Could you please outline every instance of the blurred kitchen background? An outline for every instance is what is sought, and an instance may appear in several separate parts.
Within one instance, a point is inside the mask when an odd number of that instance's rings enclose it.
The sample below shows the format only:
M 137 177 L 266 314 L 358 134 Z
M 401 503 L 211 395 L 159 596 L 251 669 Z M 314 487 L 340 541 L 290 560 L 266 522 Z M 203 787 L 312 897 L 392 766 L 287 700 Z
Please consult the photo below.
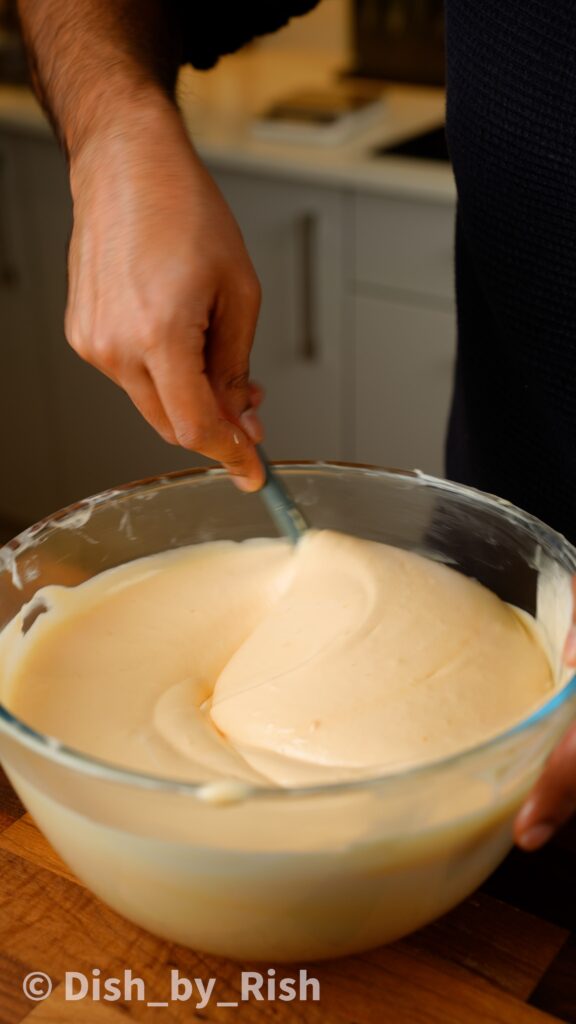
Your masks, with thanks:
M 453 373 L 455 329 L 452 247 L 455 193 L 444 137 L 442 0 L 323 0 L 316 11 L 203 73 L 183 69 L 179 97 L 190 132 L 239 221 L 263 287 L 263 305 L 254 349 L 253 375 L 266 389 L 267 450 L 271 458 L 337 459 L 442 472 L 444 438 Z M 201 460 L 160 440 L 139 416 L 124 393 L 82 361 L 66 345 L 63 329 L 66 283 L 65 253 L 72 220 L 65 163 L 30 90 L 10 4 L 0 0 L 0 532 L 6 535 L 69 502 L 123 482 L 196 464 Z M 355 108 L 339 122 L 326 113 L 332 102 Z M 289 112 L 304 91 L 308 111 L 301 123 Z

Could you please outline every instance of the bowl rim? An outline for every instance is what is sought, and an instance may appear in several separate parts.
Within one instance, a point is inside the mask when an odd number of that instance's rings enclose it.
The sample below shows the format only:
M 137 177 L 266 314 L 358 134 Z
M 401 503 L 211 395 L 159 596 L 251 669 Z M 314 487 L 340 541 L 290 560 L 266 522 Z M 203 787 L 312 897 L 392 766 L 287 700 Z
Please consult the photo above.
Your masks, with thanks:
M 83 752 L 31 727 L 0 702 L 0 732 L 43 757 L 62 766 L 99 779 L 143 789 L 182 794 L 205 801 L 218 801 L 219 788 L 231 789 L 231 798 L 223 803 L 249 799 L 287 799 L 336 795 L 393 785 L 413 779 L 418 781 L 435 772 L 448 771 L 507 743 L 521 734 L 530 732 L 549 718 L 576 694 L 576 671 L 551 697 L 523 719 L 497 735 L 451 755 L 405 768 L 352 779 L 290 787 L 264 786 L 229 779 L 195 782 L 160 776 L 127 768 Z M 536 517 L 498 496 L 419 471 L 340 461 L 282 460 L 271 463 L 280 471 L 343 470 L 381 477 L 400 477 L 420 486 L 431 486 L 461 496 L 469 496 L 476 504 L 485 504 L 530 528 L 535 537 L 541 536 L 549 547 L 555 547 L 571 560 L 576 574 L 576 548 L 561 534 Z M 37 543 L 40 535 L 70 519 L 137 491 L 195 479 L 199 481 L 226 478 L 230 475 L 221 467 L 202 466 L 164 473 L 130 482 L 77 501 L 37 521 L 0 547 L 0 572 L 10 572 L 17 587 L 18 575 L 15 563 L 18 555 Z

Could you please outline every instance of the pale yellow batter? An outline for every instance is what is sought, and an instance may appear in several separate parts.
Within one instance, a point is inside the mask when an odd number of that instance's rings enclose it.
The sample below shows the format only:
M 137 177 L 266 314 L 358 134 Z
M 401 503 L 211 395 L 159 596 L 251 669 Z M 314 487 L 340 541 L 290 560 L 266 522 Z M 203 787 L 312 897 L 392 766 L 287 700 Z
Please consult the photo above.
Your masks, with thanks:
M 443 757 L 468 747 L 511 726 L 548 697 L 554 684 L 548 658 L 526 619 L 481 586 L 445 566 L 392 547 L 327 531 L 309 533 L 294 550 L 283 541 L 217 542 L 169 552 L 116 568 L 76 588 L 45 587 L 0 636 L 0 656 L 6 705 L 29 724 L 89 754 L 150 773 L 190 780 L 233 779 L 288 785 L 367 776 Z M 23 636 L 22 622 L 41 605 L 47 606 Z

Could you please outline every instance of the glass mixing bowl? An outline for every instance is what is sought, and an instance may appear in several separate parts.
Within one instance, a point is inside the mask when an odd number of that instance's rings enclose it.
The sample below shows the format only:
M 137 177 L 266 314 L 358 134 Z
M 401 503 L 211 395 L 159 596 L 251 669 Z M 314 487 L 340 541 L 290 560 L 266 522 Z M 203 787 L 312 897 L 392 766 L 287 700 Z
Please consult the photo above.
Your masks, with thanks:
M 213 953 L 272 962 L 340 956 L 391 941 L 442 914 L 476 888 L 510 850 L 512 819 L 552 747 L 575 714 L 576 678 L 568 678 L 547 703 L 517 726 L 471 750 L 425 766 L 367 780 L 285 790 L 184 783 L 131 772 L 88 757 L 34 731 L 0 705 L 0 756 L 14 787 L 54 847 L 89 888 L 120 913 L 161 936 Z M 534 518 L 491 496 L 419 474 L 331 464 L 285 464 L 278 468 L 313 527 L 336 529 L 417 551 L 480 580 L 502 598 L 536 615 L 546 636 L 557 672 L 572 611 L 571 578 L 576 569 L 576 551 L 560 536 Z M 0 627 L 41 587 L 55 583 L 74 585 L 118 564 L 170 548 L 216 539 L 275 535 L 260 498 L 239 494 L 222 471 L 195 470 L 136 483 L 90 498 L 35 525 L 0 550 Z

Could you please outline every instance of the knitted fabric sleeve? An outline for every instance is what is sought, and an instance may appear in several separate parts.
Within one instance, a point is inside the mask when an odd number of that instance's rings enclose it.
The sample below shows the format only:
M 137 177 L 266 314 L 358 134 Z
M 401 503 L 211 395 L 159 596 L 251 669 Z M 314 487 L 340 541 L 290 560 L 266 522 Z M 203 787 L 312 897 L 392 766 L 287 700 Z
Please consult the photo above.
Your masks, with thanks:
M 448 134 L 459 199 L 457 234 L 458 356 L 455 394 L 448 441 L 448 476 L 497 494 L 523 507 L 576 541 L 576 3 L 566 0 L 447 0 Z

